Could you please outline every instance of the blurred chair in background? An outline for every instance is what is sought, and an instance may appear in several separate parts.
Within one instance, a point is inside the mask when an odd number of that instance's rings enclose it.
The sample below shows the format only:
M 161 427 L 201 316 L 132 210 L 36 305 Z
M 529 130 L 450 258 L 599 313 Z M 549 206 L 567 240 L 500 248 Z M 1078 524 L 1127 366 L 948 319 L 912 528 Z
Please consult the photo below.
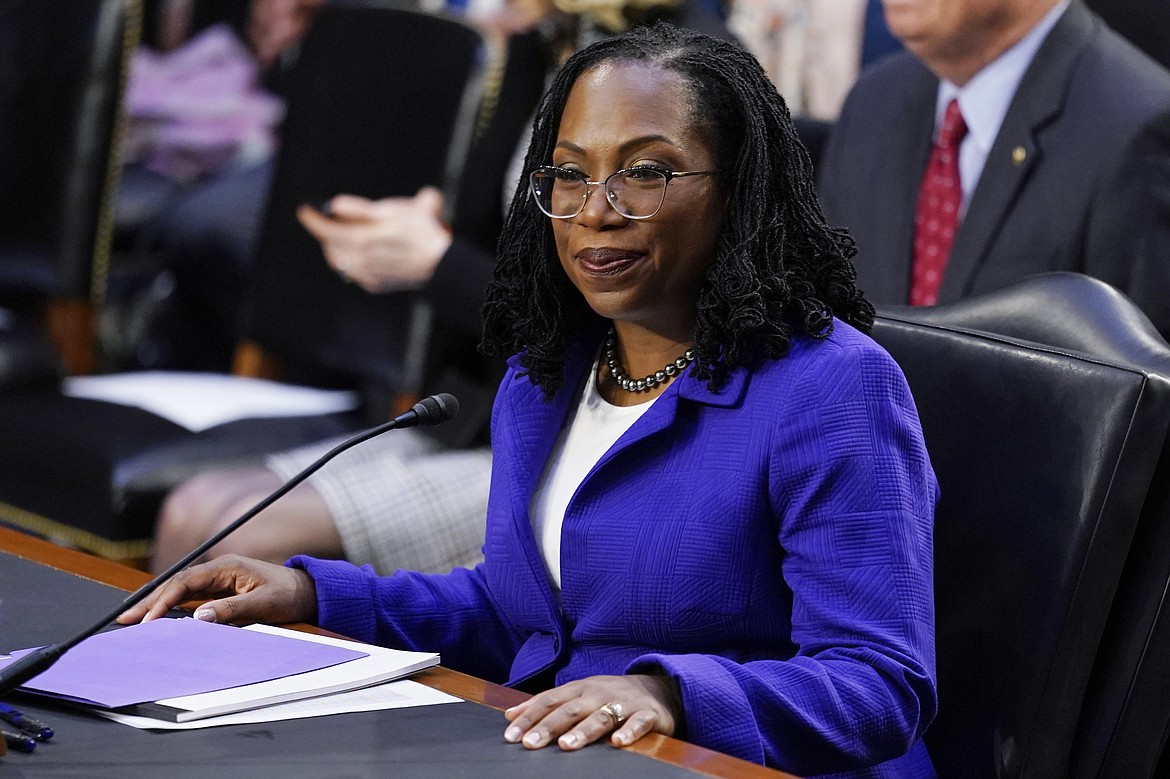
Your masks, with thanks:
M 128 124 L 115 217 L 115 261 L 110 277 L 109 301 L 99 331 L 99 366 L 106 371 L 148 368 L 227 371 L 240 334 L 240 313 L 271 182 L 285 74 L 321 0 L 155 0 L 149 2 L 144 41 L 134 54 L 126 100 Z
M 121 108 L 129 58 L 137 43 L 141 25 L 141 0 L 11 0 L 0 8 L 0 307 L 46 327 L 69 372 L 82 373 L 92 371 L 95 310 L 103 305 L 113 223 L 113 201 L 118 179 L 117 151 L 122 125 Z

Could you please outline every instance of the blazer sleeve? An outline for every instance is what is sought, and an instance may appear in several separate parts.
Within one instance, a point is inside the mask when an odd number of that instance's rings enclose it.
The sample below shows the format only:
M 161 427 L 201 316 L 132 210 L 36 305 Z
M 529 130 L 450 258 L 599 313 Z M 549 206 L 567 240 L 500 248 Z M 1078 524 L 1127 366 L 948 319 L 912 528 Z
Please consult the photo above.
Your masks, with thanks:
M 512 662 L 523 638 L 500 610 L 485 583 L 482 566 L 473 569 L 457 568 L 446 574 L 422 574 L 403 570 L 387 577 L 378 577 L 370 566 L 358 567 L 344 561 L 298 556 L 290 559 L 287 565 L 305 570 L 314 580 L 317 592 L 319 626 L 367 643 L 416 651 L 438 652 L 445 666 L 498 683 L 506 682 Z M 467 641 L 466 636 L 476 636 L 476 641 Z
M 849 770 L 899 757 L 921 739 L 937 708 L 934 662 L 932 527 L 937 484 L 928 460 L 913 402 L 901 371 L 883 351 L 872 349 L 852 353 L 834 379 L 806 375 L 797 381 L 825 389 L 818 403 L 789 415 L 774 434 L 770 493 L 783 555 L 782 575 L 792 594 L 791 635 L 794 655 L 739 663 L 722 656 L 650 654 L 637 659 L 627 671 L 663 673 L 677 681 L 683 702 L 686 738 L 705 746 L 806 775 Z
M 1170 223 L 1170 110 L 1165 110 L 1147 123 L 1128 145 L 1121 164 L 1097 191 L 1090 208 L 1085 249 L 1085 272 L 1108 282 L 1125 292 L 1149 317 L 1164 338 L 1170 339 Z

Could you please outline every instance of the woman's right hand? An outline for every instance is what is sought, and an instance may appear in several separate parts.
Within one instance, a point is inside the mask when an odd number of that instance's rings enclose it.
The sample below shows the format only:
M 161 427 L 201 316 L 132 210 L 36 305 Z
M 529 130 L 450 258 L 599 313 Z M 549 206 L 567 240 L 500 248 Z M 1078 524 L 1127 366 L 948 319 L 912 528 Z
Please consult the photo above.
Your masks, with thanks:
M 168 611 L 182 603 L 203 598 L 214 598 L 196 609 L 194 617 L 206 621 L 242 625 L 259 622 L 273 624 L 317 621 L 316 583 L 305 571 L 234 555 L 226 555 L 203 564 L 197 565 L 179 572 L 143 601 L 119 615 L 117 621 L 123 624 L 149 621 L 166 615 Z

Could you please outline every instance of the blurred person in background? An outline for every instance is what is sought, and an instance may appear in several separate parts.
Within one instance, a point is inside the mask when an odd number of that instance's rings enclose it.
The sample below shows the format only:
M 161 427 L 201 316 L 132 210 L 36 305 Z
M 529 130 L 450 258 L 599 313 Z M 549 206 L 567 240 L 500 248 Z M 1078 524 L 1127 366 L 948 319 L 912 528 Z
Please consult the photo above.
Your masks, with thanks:
M 995 289 L 1026 276 L 1045 271 L 1075 271 L 1100 278 L 1126 292 L 1164 335 L 1170 336 L 1170 74 L 1103 23 L 1081 0 L 883 0 L 887 24 L 908 49 L 863 72 L 835 125 L 820 172 L 820 195 L 828 219 L 849 229 L 858 243 L 856 265 L 860 285 L 874 303 L 932 305 Z
M 133 58 L 126 99 L 127 128 L 123 170 L 116 211 L 116 232 L 129 247 L 131 289 L 112 289 L 113 302 L 121 307 L 122 320 L 103 334 L 112 367 L 228 371 L 240 331 L 240 312 L 270 185 L 283 108 L 281 74 L 323 0 L 157 0 L 147 6 L 147 36 Z M 144 275 L 151 283 L 142 289 Z

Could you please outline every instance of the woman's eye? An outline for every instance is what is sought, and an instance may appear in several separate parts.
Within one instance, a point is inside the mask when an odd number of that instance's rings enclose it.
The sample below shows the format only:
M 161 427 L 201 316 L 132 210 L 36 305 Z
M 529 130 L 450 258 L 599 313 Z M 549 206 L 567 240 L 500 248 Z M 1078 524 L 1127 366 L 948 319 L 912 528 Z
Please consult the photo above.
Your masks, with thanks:
M 629 180 L 652 180 L 662 178 L 668 174 L 667 170 L 658 166 L 641 165 L 632 167 L 626 170 L 625 175 Z
M 580 171 L 576 169 L 556 166 L 553 170 L 558 177 L 562 179 L 570 179 L 574 180 L 584 178 L 584 174 Z

